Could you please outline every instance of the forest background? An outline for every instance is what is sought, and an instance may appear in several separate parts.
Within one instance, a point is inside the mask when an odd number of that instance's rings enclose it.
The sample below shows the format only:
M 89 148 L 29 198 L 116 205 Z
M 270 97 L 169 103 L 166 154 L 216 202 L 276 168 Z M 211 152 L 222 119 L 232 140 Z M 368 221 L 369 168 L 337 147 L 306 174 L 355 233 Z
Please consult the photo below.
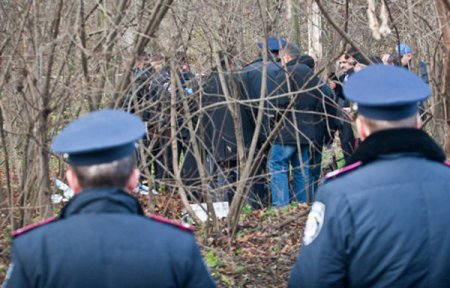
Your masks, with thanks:
M 428 76 L 433 95 L 425 106 L 430 116 L 424 128 L 450 153 L 450 0 L 200 0 L 184 1 L 162 0 L 74 0 L 2 0 L 0 4 L 0 165 L 0 280 L 4 277 L 9 261 L 11 231 L 57 213 L 63 204 L 53 204 L 50 197 L 58 191 L 53 182 L 55 178 L 63 180 L 65 165 L 63 159 L 52 153 L 48 146 L 52 138 L 70 121 L 89 111 L 120 106 L 133 84 L 131 73 L 137 55 L 145 51 L 164 55 L 171 69 L 176 69 L 176 51 L 184 51 L 188 56 L 188 61 L 201 86 L 203 77 L 210 74 L 219 61 L 219 52 L 228 54 L 240 68 L 260 56 L 257 44 L 269 35 L 281 36 L 299 45 L 303 52 L 316 57 L 318 74 L 323 77 L 334 71 L 336 60 L 347 48 L 352 47 L 367 55 L 381 55 L 392 52 L 398 43 L 407 43 L 414 52 L 413 70 L 419 72 L 419 59 L 427 64 Z M 294 204 L 284 208 L 252 211 L 246 203 L 253 172 L 260 162 L 255 140 L 249 150 L 245 150 L 242 141 L 237 142 L 239 181 L 229 184 L 235 194 L 227 218 L 218 220 L 212 208 L 215 190 L 211 192 L 207 170 L 201 162 L 202 138 L 191 137 L 192 148 L 200 176 L 198 188 L 208 205 L 209 220 L 203 223 L 190 211 L 188 201 L 192 188 L 184 185 L 181 176 L 182 163 L 174 161 L 172 179 L 164 184 L 165 189 L 157 195 L 138 195 L 148 213 L 158 213 L 173 219 L 180 219 L 182 210 L 186 208 L 198 230 L 197 236 L 206 260 L 221 287 L 284 287 L 291 267 L 299 250 L 301 234 L 308 206 Z M 194 119 L 204 112 L 201 106 L 194 112 L 171 105 L 169 112 L 172 121 L 171 139 L 166 146 L 177 154 L 175 141 L 177 130 L 176 118 L 183 117 L 184 128 L 194 137 L 196 126 Z M 154 179 L 150 170 L 142 165 L 143 176 L 151 186 Z M 243 104 L 231 94 L 226 103 L 231 109 Z M 242 135 L 241 127 L 235 125 L 236 135 Z M 143 147 L 140 152 L 144 159 L 148 150 Z M 181 106 L 189 107 L 187 100 L 183 100 Z M 264 102 L 257 101 L 246 105 L 259 105 Z M 201 96 L 201 88 L 193 98 Z M 174 78 L 170 85 L 178 86 Z

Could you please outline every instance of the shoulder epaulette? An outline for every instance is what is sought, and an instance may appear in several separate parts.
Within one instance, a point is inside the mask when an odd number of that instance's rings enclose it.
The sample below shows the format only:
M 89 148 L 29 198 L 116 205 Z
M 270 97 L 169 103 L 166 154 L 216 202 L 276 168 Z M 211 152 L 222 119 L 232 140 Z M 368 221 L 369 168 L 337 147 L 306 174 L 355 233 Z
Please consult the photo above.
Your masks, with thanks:
M 40 221 L 26 226 L 16 230 L 12 232 L 12 236 L 15 237 L 25 234 L 25 233 L 35 229 L 46 224 L 56 221 L 59 218 L 55 217 L 50 217 Z
M 194 228 L 192 226 L 178 222 L 174 220 L 169 219 L 158 215 L 152 214 L 150 214 L 146 216 L 151 219 L 156 221 L 174 226 L 181 229 L 185 231 L 193 232 L 194 230 Z
M 325 179 L 328 180 L 332 179 L 340 175 L 342 175 L 359 167 L 363 164 L 361 161 L 359 161 L 339 169 L 333 171 L 328 173 L 325 175 Z

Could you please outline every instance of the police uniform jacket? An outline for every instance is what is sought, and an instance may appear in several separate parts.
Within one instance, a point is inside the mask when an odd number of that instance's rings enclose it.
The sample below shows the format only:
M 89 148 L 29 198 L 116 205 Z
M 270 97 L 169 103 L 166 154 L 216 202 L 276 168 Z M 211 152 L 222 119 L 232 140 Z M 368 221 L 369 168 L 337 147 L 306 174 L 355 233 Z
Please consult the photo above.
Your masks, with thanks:
M 393 129 L 377 132 L 370 135 L 355 152 L 351 165 L 344 168 L 342 172 L 329 175 L 327 181 L 319 190 L 308 221 L 314 225 L 307 224 L 300 253 L 291 275 L 288 287 L 450 287 L 450 168 L 444 163 L 445 155 L 441 149 L 425 132 L 415 129 Z
M 301 145 L 308 145 L 312 142 L 321 142 L 317 139 L 318 135 L 317 126 L 321 123 L 324 112 L 323 101 L 324 93 L 320 88 L 322 85 L 318 77 L 313 77 L 313 71 L 307 66 L 298 62 L 298 59 L 294 59 L 286 64 L 286 70 L 280 70 L 276 78 L 278 84 L 277 94 L 285 96 L 277 97 L 270 102 L 279 109 L 279 114 L 283 114 L 291 101 L 295 98 L 295 103 L 287 113 L 285 118 L 281 118 L 283 125 L 274 143 L 284 145 L 296 145 L 299 139 Z
M 183 230 L 176 226 L 146 217 L 136 199 L 122 190 L 105 188 L 88 190 L 76 195 L 62 211 L 61 216 L 54 221 L 28 231 L 19 231 L 13 242 L 13 266 L 6 287 L 211 287 L 215 286 L 203 262 L 192 231 Z

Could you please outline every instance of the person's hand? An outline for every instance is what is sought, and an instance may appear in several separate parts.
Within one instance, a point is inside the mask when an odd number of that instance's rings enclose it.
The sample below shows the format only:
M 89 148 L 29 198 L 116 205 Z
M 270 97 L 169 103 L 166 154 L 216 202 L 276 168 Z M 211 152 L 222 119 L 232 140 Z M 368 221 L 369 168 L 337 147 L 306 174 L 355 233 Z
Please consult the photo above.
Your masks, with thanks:
M 352 109 L 349 107 L 343 107 L 342 109 L 344 113 L 345 116 L 349 119 L 353 120 L 354 118 Z

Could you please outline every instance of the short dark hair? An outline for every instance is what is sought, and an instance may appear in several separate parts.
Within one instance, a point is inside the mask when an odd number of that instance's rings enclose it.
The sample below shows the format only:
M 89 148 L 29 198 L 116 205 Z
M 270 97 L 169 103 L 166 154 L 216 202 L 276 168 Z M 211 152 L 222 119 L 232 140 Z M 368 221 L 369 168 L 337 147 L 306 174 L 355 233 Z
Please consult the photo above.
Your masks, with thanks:
M 314 70 L 315 66 L 315 61 L 313 57 L 309 55 L 305 54 L 298 59 L 299 63 L 304 64 L 310 68 L 310 69 Z
M 137 162 L 136 155 L 134 154 L 123 158 L 112 162 L 86 166 L 71 166 L 78 180 L 79 185 L 83 189 L 105 187 L 110 187 L 125 188 L 132 172 L 137 166 Z
M 376 64 L 382 63 L 381 59 L 377 56 L 366 54 L 370 61 L 370 63 L 359 51 L 352 47 L 353 48 L 348 49 L 344 55 L 345 59 L 347 59 L 351 57 L 355 59 L 358 63 L 365 65 Z
M 187 62 L 188 59 L 187 54 L 185 51 L 180 50 L 175 53 L 175 59 L 179 62 L 183 63 Z
M 140 62 L 144 61 L 148 61 L 150 57 L 148 53 L 144 52 L 143 52 L 139 54 L 138 54 L 136 58 L 136 61 Z

